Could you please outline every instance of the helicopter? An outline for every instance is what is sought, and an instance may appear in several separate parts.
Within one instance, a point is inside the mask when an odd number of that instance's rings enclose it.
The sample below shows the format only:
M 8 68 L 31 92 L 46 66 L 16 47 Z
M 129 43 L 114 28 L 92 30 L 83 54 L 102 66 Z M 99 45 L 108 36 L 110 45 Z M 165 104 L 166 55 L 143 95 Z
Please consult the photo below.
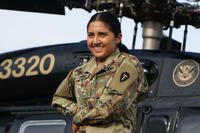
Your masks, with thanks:
M 198 5 L 194 5 L 178 2 L 175 0 L 81 0 L 48 0 L 48 2 L 18 0 L 20 1 L 12 3 L 10 0 L 0 1 L 0 9 L 7 9 L 49 13 L 56 14 L 64 14 L 64 7 L 75 8 L 82 8 L 89 12 L 93 10 L 102 11 L 107 10 L 119 17 L 125 16 L 132 19 L 137 23 L 142 23 L 143 33 L 142 32 L 143 42 L 143 50 L 130 49 L 129 53 L 137 56 L 141 63 L 148 81 L 149 87 L 148 96 L 142 101 L 138 103 L 137 116 L 137 129 L 139 133 L 186 133 L 190 132 L 194 133 L 198 133 L 200 129 L 200 105 L 198 101 L 200 101 L 200 93 L 199 89 L 200 85 L 199 69 L 200 57 L 200 53 L 185 52 L 186 41 L 187 37 L 187 26 L 191 25 L 196 28 L 200 28 L 200 9 Z M 87 48 L 86 41 L 81 42 L 47 46 L 31 48 L 0 54 L 0 87 L 1 91 L 0 96 L 0 133 L 30 133 L 35 132 L 39 133 L 46 132 L 51 133 L 56 132 L 60 133 L 71 132 L 71 118 L 68 116 L 64 116 L 51 107 L 51 100 L 55 90 L 70 70 L 88 61 L 91 56 Z M 182 25 L 185 25 L 183 42 L 181 43 L 172 38 L 173 28 L 178 28 Z M 162 31 L 169 28 L 169 36 L 164 36 Z M 136 38 L 136 31 L 134 34 L 134 41 Z M 133 41 L 133 48 L 136 42 Z

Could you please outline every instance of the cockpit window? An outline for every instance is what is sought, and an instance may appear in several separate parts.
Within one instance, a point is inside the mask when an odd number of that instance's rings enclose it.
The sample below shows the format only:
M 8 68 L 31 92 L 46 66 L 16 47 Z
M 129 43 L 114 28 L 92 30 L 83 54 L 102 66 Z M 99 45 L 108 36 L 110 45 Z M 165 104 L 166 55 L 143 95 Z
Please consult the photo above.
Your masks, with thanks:
M 156 63 L 148 59 L 140 59 L 141 64 L 144 70 L 145 75 L 147 79 L 149 87 L 151 84 L 153 84 L 157 77 L 159 72 L 158 71 L 158 67 Z
M 163 116 L 153 116 L 149 117 L 149 118 L 145 124 L 142 130 L 142 133 L 168 133 L 168 128 L 169 124 L 167 123 L 169 123 L 167 117 Z
M 19 133 L 64 133 L 66 125 L 66 122 L 63 120 L 28 120 L 30 121 L 26 121 L 20 126 L 19 131 Z

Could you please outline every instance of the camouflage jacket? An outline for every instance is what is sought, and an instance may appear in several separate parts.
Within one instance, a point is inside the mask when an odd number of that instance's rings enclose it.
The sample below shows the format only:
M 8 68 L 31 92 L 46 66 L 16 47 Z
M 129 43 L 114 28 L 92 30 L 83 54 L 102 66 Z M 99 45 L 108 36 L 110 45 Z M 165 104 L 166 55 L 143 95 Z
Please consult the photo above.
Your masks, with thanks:
M 131 55 L 125 53 L 121 53 L 117 49 L 112 55 L 107 58 L 103 67 L 101 68 L 98 67 L 95 58 L 91 58 L 89 62 L 71 71 L 58 88 L 53 98 L 52 105 L 56 106 L 62 113 L 70 115 L 73 117 L 73 122 L 79 125 L 94 125 L 103 123 L 107 123 L 115 121 L 122 123 L 125 126 L 134 130 L 135 130 L 136 120 L 136 103 L 140 100 L 147 89 L 147 82 L 146 82 L 143 70 L 137 58 Z

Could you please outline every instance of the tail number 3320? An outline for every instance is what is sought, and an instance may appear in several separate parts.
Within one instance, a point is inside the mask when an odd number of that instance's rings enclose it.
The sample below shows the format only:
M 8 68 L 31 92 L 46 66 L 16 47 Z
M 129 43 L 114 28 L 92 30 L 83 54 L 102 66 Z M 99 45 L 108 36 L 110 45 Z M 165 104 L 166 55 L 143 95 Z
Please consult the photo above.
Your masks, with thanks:
M 34 55 L 27 59 L 24 57 L 20 57 L 15 60 L 9 59 L 4 60 L 0 65 L 1 68 L 2 66 L 2 69 L 0 69 L 0 79 L 6 79 L 12 76 L 15 78 L 19 78 L 23 76 L 34 76 L 39 74 L 39 72 L 44 75 L 45 75 L 49 74 L 52 70 L 54 66 L 55 62 L 55 56 L 52 54 L 47 54 L 40 58 L 38 55 Z M 29 67 L 24 67 L 27 66 Z

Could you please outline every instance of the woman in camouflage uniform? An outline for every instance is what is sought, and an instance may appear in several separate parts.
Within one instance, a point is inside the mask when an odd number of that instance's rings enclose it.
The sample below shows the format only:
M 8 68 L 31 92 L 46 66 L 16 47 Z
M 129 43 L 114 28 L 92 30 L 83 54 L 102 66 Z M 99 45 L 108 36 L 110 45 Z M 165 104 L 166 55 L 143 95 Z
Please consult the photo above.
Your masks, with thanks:
M 82 133 L 84 132 L 89 133 L 127 133 L 136 132 L 136 105 L 147 90 L 147 85 L 143 71 L 143 70 L 137 58 L 129 54 L 125 53 L 119 51 L 119 44 L 120 46 L 122 37 L 120 24 L 117 18 L 107 12 L 101 12 L 92 16 L 87 26 L 87 44 L 89 49 L 93 55 L 89 62 L 72 70 L 60 85 L 57 90 L 53 98 L 52 105 L 62 112 L 62 113 L 73 117 L 72 133 Z

